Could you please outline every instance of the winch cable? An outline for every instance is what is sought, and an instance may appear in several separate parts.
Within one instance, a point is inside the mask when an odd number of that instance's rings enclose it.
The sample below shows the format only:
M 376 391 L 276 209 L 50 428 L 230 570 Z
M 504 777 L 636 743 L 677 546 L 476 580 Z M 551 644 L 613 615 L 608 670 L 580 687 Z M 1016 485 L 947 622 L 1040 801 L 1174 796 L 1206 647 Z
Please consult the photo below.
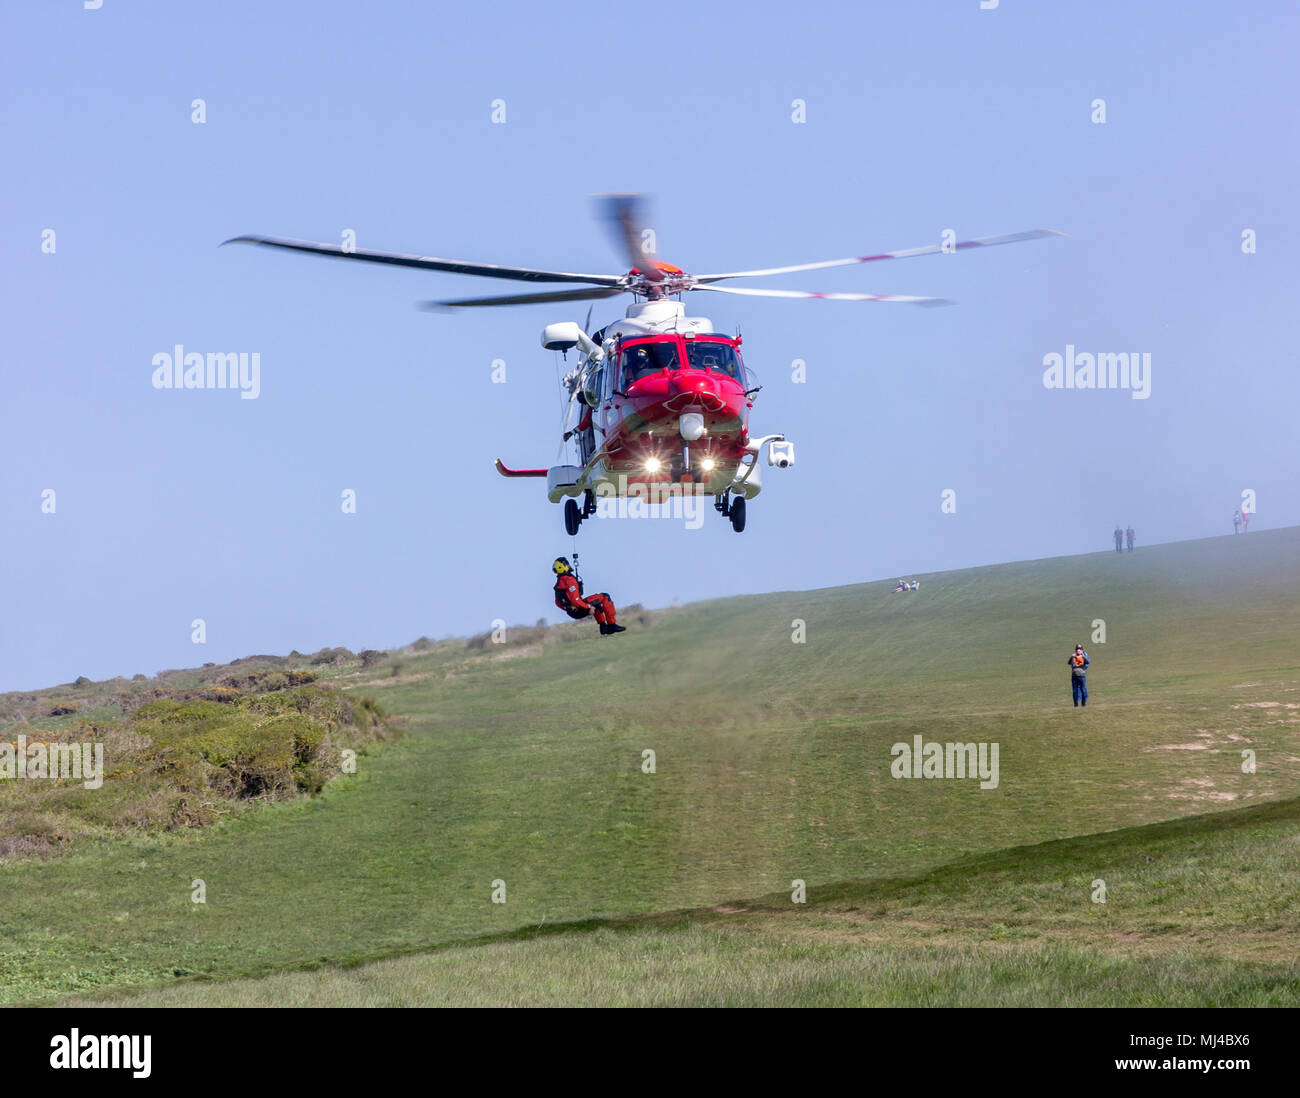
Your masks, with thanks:
M 570 400 L 567 400 L 563 391 L 564 387 L 563 377 L 560 366 L 561 359 L 559 351 L 553 351 L 553 359 L 557 389 L 560 391 L 560 414 L 561 422 L 559 431 L 560 441 L 557 447 L 556 458 L 556 463 L 561 465 L 566 443 L 564 436 L 568 421 Z

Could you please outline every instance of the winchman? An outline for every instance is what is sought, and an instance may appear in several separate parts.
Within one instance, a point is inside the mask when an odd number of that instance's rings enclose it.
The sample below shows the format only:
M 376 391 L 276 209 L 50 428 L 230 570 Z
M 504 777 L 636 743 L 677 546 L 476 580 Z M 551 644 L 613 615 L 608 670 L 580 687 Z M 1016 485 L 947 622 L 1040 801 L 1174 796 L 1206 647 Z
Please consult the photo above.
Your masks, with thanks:
M 555 605 L 573 619 L 582 619 L 593 615 L 598 623 L 601 635 L 611 635 L 624 632 L 626 627 L 616 624 L 616 611 L 613 601 L 607 593 L 599 593 L 584 597 L 582 582 L 567 557 L 557 557 L 553 563 L 553 570 L 557 578 L 554 587 Z

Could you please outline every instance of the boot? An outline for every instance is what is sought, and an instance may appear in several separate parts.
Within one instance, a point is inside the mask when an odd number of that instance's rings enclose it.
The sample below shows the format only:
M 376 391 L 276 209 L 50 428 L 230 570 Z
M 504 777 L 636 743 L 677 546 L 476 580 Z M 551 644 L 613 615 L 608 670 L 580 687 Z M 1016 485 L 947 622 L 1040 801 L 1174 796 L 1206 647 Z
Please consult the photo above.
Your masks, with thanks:
M 600 627 L 602 635 L 612 635 L 625 631 L 626 627 L 615 624 L 602 624 Z

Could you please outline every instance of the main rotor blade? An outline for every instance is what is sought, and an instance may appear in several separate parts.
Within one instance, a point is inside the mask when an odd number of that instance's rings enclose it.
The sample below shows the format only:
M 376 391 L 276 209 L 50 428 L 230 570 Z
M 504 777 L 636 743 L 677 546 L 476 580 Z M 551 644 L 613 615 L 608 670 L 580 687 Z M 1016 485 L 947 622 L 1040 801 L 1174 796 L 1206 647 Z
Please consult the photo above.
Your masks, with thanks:
M 610 224 L 618 244 L 622 247 L 631 267 L 638 270 L 650 280 L 656 282 L 661 281 L 664 277 L 654 257 L 645 251 L 643 242 L 644 218 L 644 204 L 639 194 L 607 194 L 600 197 L 606 219 Z
M 420 307 L 429 311 L 440 311 L 454 308 L 505 305 L 522 305 L 552 302 L 592 300 L 616 296 L 626 291 L 620 288 L 589 288 L 575 290 L 546 292 L 529 294 L 496 296 L 446 301 L 426 301 L 420 303 Z
M 223 244 L 242 242 L 295 251 L 360 261 L 496 278 L 536 282 L 581 282 L 607 286 L 619 285 L 622 276 L 573 273 L 484 264 L 362 249 L 347 251 L 340 245 L 256 236 L 240 236 L 223 242 Z
M 731 278 L 765 276 L 864 263 L 881 260 L 906 258 L 943 252 L 946 248 L 939 244 L 870 255 L 781 267 L 697 276 L 695 282 L 707 283 Z M 1004 235 L 960 241 L 951 246 L 951 251 L 1021 242 L 1066 234 L 1050 229 L 1036 229 L 1028 231 Z
M 853 293 L 797 291 L 791 290 L 775 290 L 752 288 L 735 288 L 707 285 L 697 285 L 689 288 L 693 291 L 704 291 L 775 298 L 814 299 L 849 301 L 875 301 L 905 303 L 927 306 L 943 306 L 955 304 L 952 300 L 931 297 Z

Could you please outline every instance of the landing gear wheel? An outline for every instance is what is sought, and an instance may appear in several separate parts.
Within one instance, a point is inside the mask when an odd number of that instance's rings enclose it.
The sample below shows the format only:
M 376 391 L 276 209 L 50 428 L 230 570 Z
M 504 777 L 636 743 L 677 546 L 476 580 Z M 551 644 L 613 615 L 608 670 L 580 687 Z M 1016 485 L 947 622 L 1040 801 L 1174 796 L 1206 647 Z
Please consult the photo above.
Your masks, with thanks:
M 566 500 L 564 511 L 564 517 L 565 529 L 569 536 L 576 536 L 583 518 L 582 514 L 576 501 L 571 498 Z
M 746 501 L 744 497 L 737 497 L 730 502 L 729 515 L 733 529 L 737 533 L 744 532 L 746 520 Z

